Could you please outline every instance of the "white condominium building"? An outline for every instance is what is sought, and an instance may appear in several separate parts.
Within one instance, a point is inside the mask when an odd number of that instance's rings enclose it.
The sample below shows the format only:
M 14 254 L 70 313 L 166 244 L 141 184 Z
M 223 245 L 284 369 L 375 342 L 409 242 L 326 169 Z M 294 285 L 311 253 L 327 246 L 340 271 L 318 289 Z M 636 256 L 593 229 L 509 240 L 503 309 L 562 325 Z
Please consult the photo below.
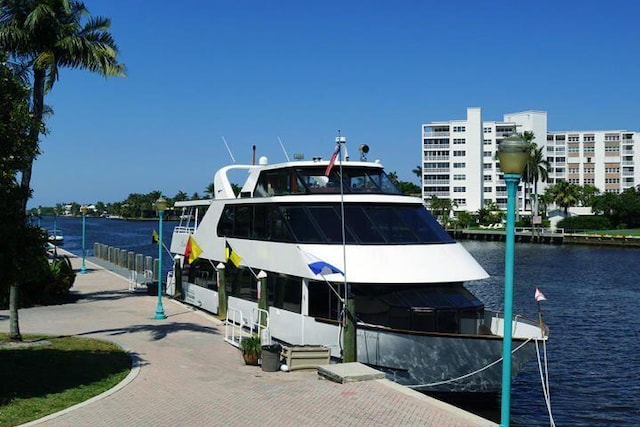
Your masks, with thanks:
M 538 192 L 542 193 L 545 187 L 564 180 L 581 185 L 593 184 L 603 192 L 619 192 L 640 183 L 640 156 L 635 154 L 634 146 L 638 137 L 638 132 L 621 130 L 611 131 L 587 131 L 551 132 L 547 130 L 547 113 L 543 111 L 529 111 L 505 114 L 502 121 L 482 121 L 481 108 L 467 108 L 467 119 L 427 123 L 422 125 L 422 196 L 427 205 L 433 195 L 453 200 L 457 206 L 456 210 L 476 211 L 484 206 L 487 201 L 495 201 L 500 208 L 506 208 L 506 188 L 496 155 L 497 144 L 514 132 L 533 131 L 535 144 L 544 148 L 545 155 L 550 164 L 548 182 L 538 182 Z M 525 185 L 521 182 L 518 194 L 518 210 L 530 211 L 529 200 L 524 193 Z

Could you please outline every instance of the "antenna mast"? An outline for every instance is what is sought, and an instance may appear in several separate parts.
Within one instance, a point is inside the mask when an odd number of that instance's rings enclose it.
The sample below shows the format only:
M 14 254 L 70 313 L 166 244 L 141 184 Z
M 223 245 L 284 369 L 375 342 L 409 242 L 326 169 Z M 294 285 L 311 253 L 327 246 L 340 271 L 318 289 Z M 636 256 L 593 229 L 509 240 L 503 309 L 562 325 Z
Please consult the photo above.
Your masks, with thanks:
M 279 136 L 278 135 L 278 140 L 283 151 L 287 162 L 290 162 L 290 159 L 284 146 Z
M 227 142 L 223 135 L 222 137 L 221 137 L 228 152 L 231 158 L 233 163 L 237 162 L 236 161 L 227 143 Z

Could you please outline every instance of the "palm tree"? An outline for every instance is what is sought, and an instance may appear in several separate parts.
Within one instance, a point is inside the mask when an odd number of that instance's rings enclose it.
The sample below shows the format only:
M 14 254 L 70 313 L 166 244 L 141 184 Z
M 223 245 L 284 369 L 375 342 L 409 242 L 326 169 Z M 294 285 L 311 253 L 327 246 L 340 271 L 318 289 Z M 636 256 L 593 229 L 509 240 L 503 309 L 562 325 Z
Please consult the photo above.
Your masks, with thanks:
M 423 170 L 421 165 L 417 165 L 416 168 L 412 169 L 412 173 L 413 173 L 418 177 L 420 181 L 422 180 Z
M 533 194 L 530 194 L 530 199 L 533 199 L 535 206 L 532 205 L 532 212 L 538 215 L 538 181 L 546 182 L 548 178 L 548 171 L 550 164 L 548 160 L 544 157 L 543 150 L 544 146 L 539 148 L 535 143 L 531 143 L 531 153 L 525 171 L 525 176 L 528 182 L 533 183 L 534 189 Z
M 560 181 L 553 186 L 550 190 L 553 196 L 553 200 L 555 204 L 559 206 L 564 208 L 564 213 L 566 217 L 568 213 L 568 208 L 577 204 L 579 195 L 579 188 L 576 184 L 570 183 L 566 181 Z
M 43 128 L 44 96 L 53 86 L 59 75 L 59 68 L 66 67 L 77 69 L 85 69 L 106 76 L 125 76 L 125 67 L 116 60 L 118 49 L 109 31 L 110 19 L 99 17 L 91 18 L 83 2 L 72 0 L 0 0 L 0 51 L 6 51 L 11 57 L 32 69 L 32 121 L 28 140 L 33 154 L 27 160 L 21 172 L 21 185 L 23 192 L 22 208 L 25 212 L 30 192 L 30 183 L 34 159 L 37 152 L 39 135 Z M 18 287 L 17 283 L 10 288 L 10 334 L 20 338 L 17 314 L 17 297 Z M 86 24 L 81 22 L 87 17 Z
M 60 68 L 65 67 L 77 69 L 84 69 L 106 76 L 126 76 L 124 65 L 117 62 L 118 49 L 109 31 L 110 19 L 101 17 L 89 17 L 89 13 L 83 2 L 71 0 L 0 0 L 0 48 L 30 68 L 33 74 L 32 89 L 32 109 L 33 121 L 30 133 L 30 140 L 33 147 L 37 147 L 39 134 L 43 124 L 44 97 L 58 79 Z M 21 185 L 25 189 L 30 188 L 33 158 L 22 171 Z M 22 201 L 26 210 L 27 200 Z M 88 17 L 86 23 L 82 23 L 84 17 Z
M 215 187 L 213 182 L 209 184 L 208 184 L 204 192 L 204 195 L 209 197 L 210 198 L 214 198 L 215 194 Z

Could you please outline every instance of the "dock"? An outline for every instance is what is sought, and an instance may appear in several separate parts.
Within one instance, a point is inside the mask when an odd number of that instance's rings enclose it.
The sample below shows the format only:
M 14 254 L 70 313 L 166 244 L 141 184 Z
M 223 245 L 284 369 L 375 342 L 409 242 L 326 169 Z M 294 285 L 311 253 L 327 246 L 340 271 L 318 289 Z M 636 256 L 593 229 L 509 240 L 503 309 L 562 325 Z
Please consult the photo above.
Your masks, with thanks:
M 562 231 L 552 231 L 548 229 L 543 229 L 532 232 L 530 228 L 516 228 L 515 233 L 515 241 L 521 243 L 558 244 L 575 244 L 584 245 L 607 246 L 633 247 L 640 248 L 640 236 L 611 235 L 607 234 L 579 233 L 569 233 Z M 502 230 L 448 229 L 448 233 L 456 240 L 502 241 L 504 242 L 506 233 Z
M 299 426 L 371 426 L 387 425 L 418 426 L 496 426 L 492 422 L 387 380 L 357 366 L 352 371 L 333 373 L 340 378 L 357 375 L 361 381 L 334 382 L 319 375 L 317 369 L 307 369 L 288 372 L 264 372 L 258 367 L 245 365 L 238 349 L 223 341 L 224 327 L 219 319 L 169 298 L 163 298 L 166 320 L 154 320 L 157 297 L 128 291 L 127 268 L 110 265 L 101 259 L 88 258 L 88 274 L 78 274 L 72 290 L 78 298 L 74 303 L 19 310 L 22 334 L 47 334 L 98 338 L 114 342 L 126 349 L 134 362 L 134 368 L 127 378 L 113 389 L 93 399 L 27 425 L 58 426 L 82 425 L 101 426 L 150 425 L 159 426 L 194 425 L 210 426 L 217 425 L 235 426 L 258 425 Z M 8 314 L 0 311 L 0 327 L 8 330 Z M 68 252 L 74 268 L 79 269 L 81 260 Z

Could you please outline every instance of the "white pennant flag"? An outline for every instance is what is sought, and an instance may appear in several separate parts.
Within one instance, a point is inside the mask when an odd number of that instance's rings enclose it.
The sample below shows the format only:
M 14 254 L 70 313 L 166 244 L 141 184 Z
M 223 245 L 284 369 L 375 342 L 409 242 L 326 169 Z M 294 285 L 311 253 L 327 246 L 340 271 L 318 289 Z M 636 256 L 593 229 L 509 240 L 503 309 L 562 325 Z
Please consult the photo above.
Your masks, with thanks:
M 534 297 L 536 302 L 545 301 L 547 300 L 544 294 L 536 287 L 535 295 Z

